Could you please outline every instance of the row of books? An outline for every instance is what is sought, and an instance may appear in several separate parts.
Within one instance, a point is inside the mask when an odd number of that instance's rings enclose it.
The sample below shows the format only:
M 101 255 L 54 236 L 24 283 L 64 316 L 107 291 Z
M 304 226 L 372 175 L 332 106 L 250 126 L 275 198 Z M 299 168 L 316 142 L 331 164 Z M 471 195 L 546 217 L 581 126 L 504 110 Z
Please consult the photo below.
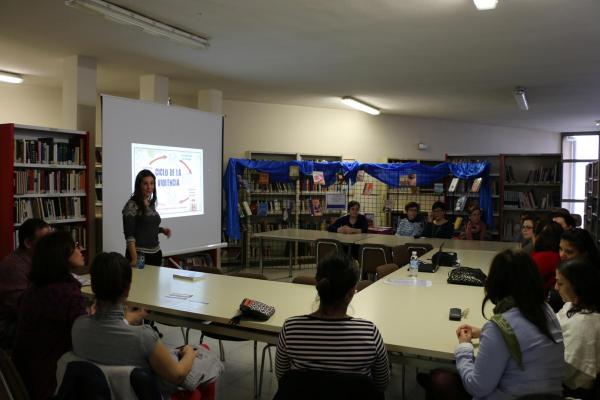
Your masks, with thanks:
M 553 193 L 544 193 L 536 202 L 536 197 L 532 191 L 504 191 L 504 209 L 550 209 L 558 206 L 555 202 L 556 199 Z
M 19 163 L 52 164 L 70 164 L 81 165 L 85 164 L 85 153 L 84 138 L 79 138 L 62 139 L 58 138 L 40 138 L 36 140 L 14 138 L 14 162 Z
M 289 215 L 295 204 L 295 201 L 290 199 L 274 199 L 276 200 L 264 201 L 260 201 L 254 200 L 250 202 L 244 200 L 242 203 L 242 207 L 239 208 L 240 216 L 245 217 L 251 215 L 263 216 L 272 215 L 283 215 L 287 213 Z
M 197 266 L 208 267 L 213 266 L 213 262 L 212 258 L 209 253 L 199 253 L 194 255 L 182 257 L 183 259 L 184 266 L 188 268 L 193 270 L 193 267 Z
M 84 205 L 80 197 L 40 198 L 27 199 L 15 199 L 14 206 L 15 223 L 21 223 L 30 218 L 40 218 L 46 220 L 57 220 L 77 218 L 83 218 L 85 214 L 84 209 Z
M 461 192 L 466 192 L 468 187 L 468 182 L 464 180 L 454 177 L 450 183 L 448 190 L 449 193 L 452 193 L 456 191 Z M 478 178 L 474 179 L 470 186 L 469 191 L 473 193 L 479 192 L 481 186 L 482 180 L 481 176 Z
M 560 182 L 560 176 L 561 166 L 559 162 L 550 167 L 540 166 L 528 171 L 527 175 L 523 183 L 528 184 L 551 183 L 555 184 Z M 515 183 L 517 182 L 511 165 L 506 164 L 505 167 L 505 181 L 508 183 Z
M 245 182 L 241 186 L 249 192 L 252 193 L 295 193 L 295 184 L 291 183 L 281 183 L 283 182 L 275 183 L 270 183 L 265 185 L 254 182 L 247 182 L 243 181 Z
M 69 232 L 74 242 L 79 243 L 84 249 L 87 248 L 87 232 L 86 227 L 82 225 L 60 224 L 53 227 L 55 230 L 59 230 Z M 13 243 L 14 245 L 13 250 L 19 246 L 18 229 L 13 230 Z
M 34 169 L 28 169 L 26 170 L 15 170 L 13 178 L 14 194 L 43 193 L 61 193 L 77 191 L 82 192 L 86 190 L 85 179 L 85 171 L 70 171 L 66 170 L 50 171 Z

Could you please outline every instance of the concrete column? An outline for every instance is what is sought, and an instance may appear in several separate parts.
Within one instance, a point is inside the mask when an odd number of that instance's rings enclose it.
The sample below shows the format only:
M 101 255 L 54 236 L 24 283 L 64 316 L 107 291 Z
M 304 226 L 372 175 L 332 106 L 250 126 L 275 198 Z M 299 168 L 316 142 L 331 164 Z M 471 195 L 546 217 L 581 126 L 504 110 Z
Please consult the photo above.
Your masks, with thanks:
M 203 111 L 211 112 L 219 114 L 223 114 L 223 98 L 222 91 L 213 89 L 209 89 L 205 90 L 199 90 L 197 97 L 198 99 L 197 108 Z
M 95 130 L 95 115 L 97 88 L 96 69 L 96 60 L 92 58 L 79 55 L 74 55 L 63 59 L 63 66 L 62 104 L 63 116 L 63 127 L 67 129 L 76 129 L 90 131 L 93 139 Z
M 151 74 L 153 75 L 144 75 L 140 77 L 140 99 L 164 104 L 167 104 L 169 96 L 169 78 L 164 76 L 157 75 Z

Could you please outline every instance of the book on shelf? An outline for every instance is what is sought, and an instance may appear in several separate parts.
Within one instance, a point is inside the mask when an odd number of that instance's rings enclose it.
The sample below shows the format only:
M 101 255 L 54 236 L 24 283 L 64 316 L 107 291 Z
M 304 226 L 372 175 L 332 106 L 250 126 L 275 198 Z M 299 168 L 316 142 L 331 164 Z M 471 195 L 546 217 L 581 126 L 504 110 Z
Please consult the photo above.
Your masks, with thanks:
M 434 183 L 434 185 L 433 189 L 435 194 L 442 194 L 444 191 L 444 184 L 442 183 Z
M 374 183 L 372 182 L 365 182 L 363 188 L 362 195 L 371 195 L 373 191 L 374 187 Z
M 323 215 L 320 199 L 316 198 L 313 198 L 311 201 L 312 210 L 311 214 L 315 216 L 319 216 Z
M 102 149 L 100 148 L 95 148 L 95 155 L 96 163 L 102 164 Z
M 244 211 L 247 217 L 248 216 L 253 215 L 253 213 L 249 203 L 247 203 L 249 202 L 244 200 L 243 203 L 242 201 Z
M 400 175 L 399 182 L 400 187 L 404 186 L 411 186 L 409 187 L 417 186 L 417 175 L 413 173 L 413 174 L 404 175 Z
M 322 171 L 313 171 L 312 175 L 313 177 L 313 182 L 315 186 L 318 186 L 325 185 L 324 175 Z
M 40 138 L 36 140 L 28 139 L 14 138 L 14 163 L 39 164 L 74 165 L 85 165 L 85 152 L 84 139 L 79 137 L 66 139 L 60 138 L 46 137 L 48 138 Z
M 482 177 L 479 177 L 474 180 L 470 191 L 474 193 L 478 193 L 481 186 L 482 181 Z
M 464 210 L 467 200 L 467 197 L 468 196 L 464 195 L 460 197 L 459 197 L 456 203 L 455 210 L 455 211 L 459 212 Z
M 462 216 L 458 216 L 455 218 L 454 225 L 454 230 L 457 231 L 460 229 L 463 221 L 463 217 Z
M 257 212 L 256 215 L 259 216 L 265 216 L 269 214 L 268 209 L 268 202 L 264 201 L 266 202 L 258 202 Z
M 455 177 L 453 177 L 448 189 L 448 192 L 452 193 L 455 192 L 456 189 L 459 182 L 459 178 Z
M 365 177 L 365 171 L 363 170 L 359 170 L 357 171 L 356 180 L 358 182 L 363 182 Z

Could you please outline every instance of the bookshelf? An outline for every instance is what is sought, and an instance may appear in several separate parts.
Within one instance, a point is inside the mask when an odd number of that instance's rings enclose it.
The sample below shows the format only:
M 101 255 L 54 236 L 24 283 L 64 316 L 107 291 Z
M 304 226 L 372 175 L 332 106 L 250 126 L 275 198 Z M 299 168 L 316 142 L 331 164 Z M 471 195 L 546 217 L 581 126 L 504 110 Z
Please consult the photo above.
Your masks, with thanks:
M 312 177 L 300 176 L 296 182 L 271 182 L 268 175 L 254 170 L 245 170 L 243 176 L 239 177 L 239 207 L 242 231 L 242 239 L 236 243 L 230 243 L 222 260 L 223 265 L 242 265 L 246 267 L 258 265 L 259 255 L 258 241 L 252 237 L 256 233 L 286 228 L 325 229 L 330 220 L 338 217 L 346 210 L 330 212 L 327 208 L 327 193 L 342 193 L 342 189 L 336 185 L 326 188 L 312 185 Z M 247 151 L 246 155 L 249 159 L 258 160 L 292 161 L 297 160 L 326 161 L 342 161 L 342 156 L 313 154 Z M 279 241 L 264 240 L 263 249 L 263 261 L 265 265 L 287 265 L 289 258 L 290 244 Z M 295 243 L 292 251 L 295 264 L 315 262 L 309 245 Z
M 500 240 L 500 232 L 498 228 L 501 226 L 502 210 L 499 194 L 502 186 L 502 181 L 500 177 L 500 172 L 502 169 L 502 157 L 498 154 L 450 154 L 445 156 L 448 162 L 479 162 L 488 161 L 490 164 L 490 181 L 492 196 L 492 204 L 493 208 L 492 213 L 494 229 L 492 229 L 488 226 L 487 234 L 491 236 L 490 239 L 495 240 Z M 464 227 L 468 220 L 468 211 L 471 207 L 480 206 L 479 201 L 480 192 L 471 192 L 473 185 L 474 179 L 470 179 L 466 181 L 461 180 L 453 192 L 449 192 L 449 187 L 452 182 L 452 178 L 450 176 L 445 185 L 445 201 L 448 207 L 448 215 L 452 216 L 456 219 L 458 217 L 462 218 L 462 222 L 457 226 L 456 233 L 464 231 Z M 461 210 L 456 210 L 457 203 L 462 198 L 467 200 Z
M 384 211 L 385 215 L 382 219 L 382 224 L 386 226 L 392 227 L 393 231 L 396 231 L 399 218 L 404 217 L 405 213 L 404 207 L 409 202 L 415 202 L 419 203 L 422 214 L 430 211 L 434 202 L 438 201 L 443 193 L 436 193 L 434 184 L 426 186 L 407 186 L 395 188 L 388 187 L 385 196 L 385 201 L 381 207 Z M 410 159 L 388 158 L 386 163 L 400 163 L 415 162 L 430 166 L 434 166 L 444 162 L 444 160 L 422 160 Z
M 0 194 L 0 259 L 11 252 L 18 246 L 17 239 L 18 226 L 26 219 L 32 217 L 43 218 L 55 228 L 68 231 L 74 239 L 87 249 L 90 238 L 88 213 L 90 197 L 88 190 L 89 174 L 89 136 L 88 132 L 11 124 L 0 124 L 0 183 L 4 189 Z
M 447 155 L 447 161 L 455 162 L 489 161 L 491 165 L 490 176 L 492 188 L 493 213 L 494 221 L 497 231 L 493 232 L 494 238 L 504 241 L 512 241 L 514 237 L 519 232 L 520 217 L 522 213 L 529 213 L 537 216 L 552 213 L 556 207 L 560 207 L 561 195 L 560 178 L 562 169 L 561 162 L 561 154 L 549 153 L 547 154 L 462 154 Z M 479 196 L 471 193 L 461 193 L 458 188 L 453 194 L 446 193 L 446 197 L 449 208 L 454 209 L 458 197 L 467 194 L 467 203 L 465 209 L 476 202 L 470 198 Z M 465 211 L 459 212 L 453 211 L 453 215 L 466 215 Z M 466 182 L 464 187 L 470 187 L 471 182 Z
M 586 185 L 585 187 L 586 193 L 584 223 L 584 228 L 589 231 L 594 240 L 597 245 L 600 245 L 600 222 L 599 218 L 600 212 L 600 161 L 596 161 L 586 165 Z

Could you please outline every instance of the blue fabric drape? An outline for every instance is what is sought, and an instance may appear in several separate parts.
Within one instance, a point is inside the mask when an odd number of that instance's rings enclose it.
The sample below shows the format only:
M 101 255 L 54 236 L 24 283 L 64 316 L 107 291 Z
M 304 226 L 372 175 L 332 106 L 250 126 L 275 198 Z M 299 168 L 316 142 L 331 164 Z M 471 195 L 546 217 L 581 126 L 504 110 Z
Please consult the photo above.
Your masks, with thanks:
M 252 169 L 262 172 L 269 173 L 269 181 L 274 182 L 291 182 L 289 175 L 289 166 L 297 165 L 302 175 L 312 175 L 312 171 L 323 171 L 326 187 L 336 182 L 336 174 L 342 172 L 346 179 L 355 182 L 358 171 L 363 170 L 370 175 L 392 187 L 399 187 L 401 175 L 417 174 L 417 186 L 423 186 L 442 181 L 445 176 L 451 174 L 461 179 L 466 179 L 479 177 L 483 178 L 480 190 L 480 205 L 484 210 L 484 220 L 493 229 L 493 212 L 489 174 L 490 162 L 450 163 L 443 163 L 433 166 L 428 166 L 417 163 L 400 163 L 388 164 L 349 162 L 280 161 L 269 161 L 240 159 L 230 158 L 222 183 L 226 198 L 226 236 L 232 240 L 239 240 L 241 236 L 238 209 L 238 181 L 237 176 L 243 174 L 244 169 Z

